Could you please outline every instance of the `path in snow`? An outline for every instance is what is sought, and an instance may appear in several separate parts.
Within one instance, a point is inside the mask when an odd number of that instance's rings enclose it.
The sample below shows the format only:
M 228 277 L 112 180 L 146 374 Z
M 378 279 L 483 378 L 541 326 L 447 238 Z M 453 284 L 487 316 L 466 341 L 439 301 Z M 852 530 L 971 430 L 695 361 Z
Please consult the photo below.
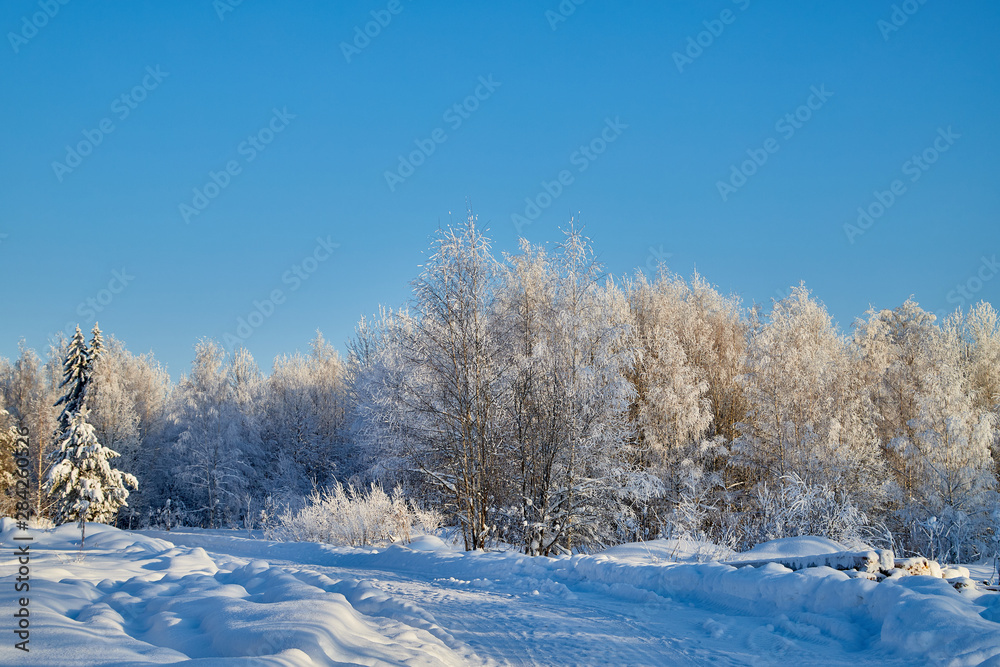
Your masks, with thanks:
M 842 621 L 806 613 L 765 617 L 719 602 L 669 597 L 626 584 L 610 584 L 558 576 L 538 578 L 532 568 L 498 567 L 494 569 L 455 558 L 455 568 L 441 567 L 440 560 L 430 561 L 436 568 L 424 566 L 419 559 L 384 559 L 361 553 L 345 554 L 314 545 L 277 544 L 209 531 L 144 532 L 149 535 L 205 550 L 216 558 L 260 559 L 314 583 L 318 574 L 330 581 L 359 580 L 406 606 L 407 614 L 380 603 L 366 607 L 347 596 L 360 612 L 376 616 L 384 614 L 399 622 L 411 618 L 461 654 L 470 649 L 486 663 L 518 665 L 624 664 L 635 665 L 696 664 L 729 665 L 809 664 L 814 665 L 913 665 L 913 659 L 891 655 L 862 627 L 846 627 Z

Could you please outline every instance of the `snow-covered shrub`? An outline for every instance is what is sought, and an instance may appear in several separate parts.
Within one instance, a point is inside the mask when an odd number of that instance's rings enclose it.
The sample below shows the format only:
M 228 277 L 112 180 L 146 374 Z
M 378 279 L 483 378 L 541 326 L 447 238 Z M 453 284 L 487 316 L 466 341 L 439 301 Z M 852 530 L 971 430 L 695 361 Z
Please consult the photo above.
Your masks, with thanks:
M 276 524 L 265 529 L 268 539 L 321 542 L 342 546 L 368 546 L 399 542 L 409 543 L 412 533 L 432 533 L 440 526 L 441 516 L 433 510 L 424 510 L 406 499 L 401 488 L 397 487 L 388 495 L 380 485 L 373 483 L 367 491 L 357 489 L 352 485 L 345 488 L 339 481 L 331 490 L 315 491 L 308 497 L 306 506 L 297 511 L 287 510 L 279 516 Z
M 173 527 L 180 526 L 185 524 L 186 509 L 183 502 L 174 502 L 172 498 L 167 498 L 162 506 L 158 508 L 150 508 L 147 514 L 146 521 L 147 527 L 169 531 Z
M 945 506 L 937 514 L 928 516 L 922 507 L 906 507 L 906 514 L 909 518 L 909 531 L 903 536 L 904 552 L 918 554 L 945 563 L 965 563 L 992 557 L 998 552 L 995 528 L 998 518 L 996 509 L 991 513 L 981 510 L 969 513 L 951 506 Z
M 686 459 L 682 464 L 681 473 L 681 491 L 664 528 L 664 536 L 670 538 L 684 538 L 694 540 L 708 540 L 706 528 L 711 516 L 717 513 L 717 508 L 711 496 L 712 484 L 711 480 L 706 480 L 703 470 Z
M 828 485 L 810 485 L 794 474 L 783 476 L 777 485 L 760 484 L 756 489 L 753 499 L 754 511 L 746 513 L 742 533 L 748 546 L 769 540 L 806 535 L 824 536 L 852 547 L 862 545 L 870 523 L 867 515 L 856 506 L 852 500 Z
M 669 512 L 664 518 L 660 537 L 675 541 L 684 548 L 691 550 L 690 557 L 699 561 L 717 560 L 732 552 L 738 541 L 743 527 L 731 512 L 723 512 L 727 499 L 725 487 L 719 475 L 715 473 L 706 473 L 703 467 L 689 459 L 685 459 L 679 464 L 676 497 Z

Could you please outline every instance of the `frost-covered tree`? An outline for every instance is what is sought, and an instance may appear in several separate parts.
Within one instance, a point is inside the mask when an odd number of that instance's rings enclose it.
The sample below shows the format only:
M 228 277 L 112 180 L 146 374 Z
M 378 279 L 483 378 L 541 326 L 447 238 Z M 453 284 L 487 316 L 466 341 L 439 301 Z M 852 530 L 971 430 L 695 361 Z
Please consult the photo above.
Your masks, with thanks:
M 266 468 L 269 472 L 268 493 L 290 499 L 306 497 L 314 484 L 323 487 L 333 482 L 335 476 L 344 477 L 355 471 L 353 462 L 348 459 L 346 430 L 348 406 L 345 367 L 336 351 L 318 332 L 309 355 L 298 354 L 277 358 L 263 390 L 261 436 L 265 447 Z
M 602 289 L 587 239 L 571 228 L 553 256 L 522 240 L 521 253 L 506 257 L 498 307 L 507 372 L 503 386 L 504 458 L 511 461 L 511 508 L 507 521 L 508 538 L 521 540 L 528 554 L 544 554 L 579 543 L 607 537 L 622 514 L 620 483 L 635 472 L 621 454 L 626 429 L 625 404 L 630 388 L 622 374 L 628 359 L 622 340 L 628 329 L 626 301 L 613 285 Z
M 16 493 L 17 469 L 14 454 L 20 435 L 13 418 L 6 410 L 0 407 L 0 516 L 13 516 L 16 509 L 17 498 Z M 0 367 L 6 364 L 6 360 L 0 358 Z
M 637 441 L 640 452 L 650 461 L 662 462 L 672 454 L 686 455 L 690 445 L 698 443 L 707 433 L 713 418 L 711 402 L 708 397 L 709 385 L 705 373 L 689 362 L 688 354 L 679 337 L 680 329 L 691 322 L 691 309 L 685 300 L 689 290 L 686 284 L 677 277 L 661 274 L 655 283 L 651 283 L 641 274 L 627 288 L 633 324 L 627 344 L 636 355 L 636 361 L 628 375 L 637 392 L 631 410 L 637 429 Z M 702 344 L 698 332 L 688 337 L 692 346 Z
M 997 507 L 996 478 L 991 448 L 996 438 L 996 417 L 989 409 L 977 408 L 973 394 L 966 390 L 963 363 L 964 344 L 959 315 L 947 319 L 942 331 L 930 340 L 934 371 L 923 381 L 923 390 L 917 397 L 917 416 L 909 423 L 913 436 L 900 436 L 893 440 L 893 448 L 907 460 L 912 482 L 903 499 L 904 505 L 901 515 L 908 526 L 914 544 L 921 553 L 953 562 L 962 562 L 982 556 L 994 528 L 991 511 Z
M 670 533 L 701 534 L 703 527 L 692 528 L 690 510 L 680 519 L 679 507 L 708 506 L 716 504 L 709 496 L 724 487 L 721 475 L 726 461 L 725 438 L 713 427 L 716 416 L 728 424 L 732 418 L 731 393 L 742 390 L 735 384 L 742 362 L 742 347 L 727 339 L 727 333 L 738 331 L 736 338 L 742 341 L 739 308 L 721 297 L 696 274 L 692 286 L 663 267 L 653 283 L 642 274 L 626 285 L 632 324 L 627 344 L 636 359 L 626 374 L 636 392 L 628 413 L 635 429 L 633 451 L 639 466 L 663 481 L 658 497 L 648 499 L 638 508 L 643 536 L 665 530 Z M 736 327 L 719 326 L 718 319 L 731 314 Z M 695 513 L 708 521 L 710 513 Z M 724 404 L 715 409 L 712 398 Z M 734 365 L 728 355 L 739 361 Z
M 556 312 L 557 279 L 550 260 L 543 248 L 533 246 L 521 239 L 521 253 L 507 258 L 503 271 L 502 286 L 499 291 L 499 310 L 507 336 L 503 350 L 510 372 L 504 378 L 503 400 L 505 429 L 510 433 L 503 441 L 506 445 L 503 454 L 514 465 L 516 494 L 509 498 L 510 510 L 501 525 L 502 536 L 509 541 L 522 543 L 529 554 L 548 553 L 559 534 L 548 525 L 554 522 L 552 503 L 557 482 L 560 451 L 564 444 L 557 415 L 550 412 L 553 405 L 552 349 L 550 343 Z
M 395 415 L 395 388 L 404 386 L 408 367 L 401 354 L 401 338 L 405 331 L 405 323 L 409 321 L 407 313 L 380 308 L 377 316 L 370 319 L 363 316 L 355 328 L 355 335 L 348 343 L 349 354 L 346 365 L 349 408 L 347 418 L 347 429 L 355 445 L 352 452 L 355 460 L 354 466 L 361 470 L 368 480 L 378 480 L 391 485 L 399 485 L 407 477 L 406 444 L 397 435 L 401 426 Z
M 224 350 L 215 341 L 203 340 L 197 346 L 191 374 L 182 380 L 176 393 L 175 419 L 182 430 L 172 449 L 174 464 L 172 499 L 174 503 L 182 502 L 188 509 L 191 518 L 208 527 L 236 524 L 246 512 L 244 502 L 246 494 L 259 495 L 261 488 L 256 470 L 263 471 L 260 432 L 259 395 L 264 381 L 250 353 L 243 349 L 237 349 L 227 363 Z
M 966 362 L 967 391 L 970 395 L 975 409 L 979 411 L 988 411 L 993 415 L 996 422 L 1000 425 L 1000 317 L 992 305 L 986 302 L 982 302 L 973 307 L 964 323 L 964 329 L 967 345 L 965 354 Z M 996 438 L 990 446 L 996 469 L 1000 472 L 1000 429 L 996 429 Z
M 127 350 L 124 344 L 112 336 L 106 345 L 98 344 L 101 351 L 93 365 L 86 403 L 90 409 L 89 417 L 99 441 L 122 454 L 117 464 L 121 469 L 134 475 L 139 481 L 139 489 L 130 495 L 128 512 L 121 515 L 130 525 L 162 506 L 168 496 L 168 479 L 169 463 L 165 460 L 164 449 L 170 436 L 169 405 L 171 386 L 169 376 L 150 354 L 136 356 Z
M 1000 317 L 992 305 L 986 302 L 979 302 L 970 312 L 964 322 L 964 334 L 967 340 L 967 349 L 965 353 L 968 379 L 968 390 L 977 409 L 992 411 L 995 415 L 1000 416 Z
M 44 489 L 53 501 L 53 519 L 58 524 L 77 520 L 81 529 L 81 545 L 85 537 L 85 525 L 87 521 L 106 523 L 112 521 L 120 508 L 127 506 L 128 491 L 126 486 L 135 488 L 138 483 L 134 476 L 111 467 L 110 460 L 119 455 L 99 442 L 92 427 L 87 421 L 87 410 L 85 406 L 70 416 L 70 422 L 54 453 L 54 461 L 45 478 Z
M 504 336 L 503 347 L 508 371 L 504 383 L 505 458 L 512 460 L 516 492 L 514 517 L 524 526 L 523 539 L 527 554 L 541 554 L 609 540 L 627 523 L 631 509 L 626 498 L 642 484 L 636 484 L 641 472 L 625 455 L 623 446 L 630 427 L 625 415 L 632 388 L 623 374 L 633 358 L 624 340 L 629 330 L 628 304 L 622 292 L 610 282 L 604 286 L 588 240 L 572 225 L 553 256 L 522 241 L 521 254 L 508 257 L 500 302 L 503 323 L 496 328 Z
M 624 294 L 609 280 L 602 285 L 598 281 L 600 272 L 588 240 L 571 228 L 561 248 L 560 284 L 555 335 L 553 375 L 556 379 L 556 402 L 565 421 L 565 480 L 562 484 L 566 499 L 559 526 L 564 535 L 564 549 L 571 550 L 577 545 L 597 544 L 620 540 L 634 522 L 629 510 L 637 499 L 634 495 L 647 496 L 648 478 L 627 459 L 624 445 L 633 432 L 626 414 L 633 390 L 624 373 L 635 357 L 626 343 L 630 325 L 628 304 Z
M 737 464 L 747 470 L 750 480 L 774 486 L 794 478 L 811 487 L 831 487 L 843 502 L 850 502 L 864 510 L 874 508 L 882 496 L 879 452 L 867 399 L 858 385 L 858 363 L 846 341 L 838 334 L 825 308 L 801 285 L 792 289 L 788 297 L 775 303 L 766 321 L 753 333 L 748 354 L 748 373 L 745 380 L 748 414 L 737 441 Z
M 881 445 L 884 457 L 898 485 L 907 493 L 915 483 L 915 472 L 908 458 L 901 455 L 902 449 L 894 445 L 898 437 L 912 442 L 915 432 L 912 424 L 919 414 L 918 397 L 926 392 L 928 382 L 935 372 L 935 363 L 932 352 L 938 332 L 934 315 L 924 310 L 911 298 L 893 310 L 869 310 L 867 320 L 856 324 L 855 343 L 862 356 L 862 381 L 864 389 L 871 397 L 876 423 L 876 434 Z
M 748 324 L 738 295 L 725 295 L 696 272 L 684 296 L 685 309 L 682 318 L 675 325 L 681 343 L 691 364 L 700 370 L 708 384 L 708 397 L 713 413 L 709 434 L 730 442 L 737 437 L 736 424 L 742 422 L 747 408 L 741 380 L 746 371 L 746 356 L 748 340 Z
M 994 538 L 991 514 L 996 506 L 995 464 L 990 452 L 997 439 L 996 416 L 989 408 L 990 372 L 987 361 L 991 355 L 991 313 L 985 308 L 974 309 L 975 316 L 963 323 L 960 313 L 947 319 L 942 328 L 935 325 L 935 318 L 911 299 L 894 310 L 870 311 L 868 320 L 859 325 L 855 336 L 866 366 L 865 385 L 872 393 L 880 440 L 891 475 L 891 502 L 886 512 L 886 521 L 905 549 L 948 560 L 981 555 Z
M 440 491 L 450 514 L 460 521 L 467 549 L 483 548 L 496 527 L 491 513 L 499 501 L 497 485 L 505 474 L 499 455 L 500 432 L 497 426 L 499 384 L 503 370 L 499 356 L 498 339 L 492 325 L 496 263 L 490 254 L 489 245 L 470 214 L 464 225 L 440 231 L 419 279 L 415 280 L 412 314 L 396 315 L 373 364 L 368 367 L 368 378 L 360 380 L 369 399 L 367 436 L 385 445 L 385 438 L 396 440 L 398 451 Z
M 44 516 L 46 506 L 45 497 L 41 488 L 53 444 L 53 434 L 56 430 L 57 411 L 54 406 L 58 393 L 59 376 L 57 372 L 63 362 L 57 350 L 44 365 L 35 352 L 20 341 L 18 358 L 11 364 L 0 365 L 0 405 L 8 411 L 19 429 L 27 431 L 29 446 L 29 493 L 34 515 Z
M 87 403 L 90 410 L 90 420 L 99 440 L 119 452 L 127 453 L 127 459 L 134 464 L 139 457 L 142 441 L 139 416 L 136 410 L 134 398 L 127 389 L 117 354 L 108 354 L 96 364 L 96 370 L 91 379 Z M 136 469 L 133 464 L 129 469 Z

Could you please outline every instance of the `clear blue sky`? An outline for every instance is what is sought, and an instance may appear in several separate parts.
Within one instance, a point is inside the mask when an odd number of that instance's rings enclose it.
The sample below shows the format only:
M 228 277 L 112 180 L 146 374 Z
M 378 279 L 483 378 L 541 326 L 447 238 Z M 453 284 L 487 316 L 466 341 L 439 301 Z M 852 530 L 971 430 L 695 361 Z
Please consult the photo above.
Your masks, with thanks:
M 467 200 L 491 232 L 497 251 L 515 249 L 518 232 L 511 219 L 565 170 L 563 191 L 521 233 L 533 242 L 555 242 L 571 215 L 582 221 L 608 271 L 620 275 L 650 264 L 653 250 L 684 276 L 696 269 L 723 289 L 762 303 L 804 279 L 844 328 L 870 306 L 894 307 L 911 295 L 935 312 L 981 299 L 998 303 L 1000 277 L 982 262 L 1000 251 L 1000 125 L 1000 7 L 994 2 L 910 2 L 892 30 L 893 2 L 796 3 L 792 2 L 617 3 L 588 0 L 558 22 L 559 1 L 441 3 L 380 1 L 269 3 L 246 0 L 226 11 L 222 0 L 108 3 L 9 0 L 1 6 L 0 129 L 0 356 L 13 357 L 20 337 L 42 353 L 51 334 L 76 321 L 89 328 L 95 319 L 137 352 L 153 350 L 175 378 L 188 369 L 198 337 L 222 338 L 276 289 L 285 297 L 244 343 L 266 370 L 276 354 L 304 349 L 317 328 L 342 348 L 360 315 L 403 303 L 436 227 L 463 216 Z M 845 228 L 897 181 L 898 197 L 850 244 Z M 415 139 L 435 150 L 393 190 L 384 175 L 416 148 Z M 723 200 L 719 185 L 750 155 L 768 160 Z M 374 17 L 390 22 L 357 51 L 343 49 Z M 201 202 L 192 191 L 211 183 L 210 171 L 228 185 Z M 907 163 L 927 150 L 934 164 Z M 317 243 L 318 236 L 340 245 L 330 253 Z M 81 141 L 86 157 L 66 156 Z M 196 216 L 179 209 L 207 204 Z

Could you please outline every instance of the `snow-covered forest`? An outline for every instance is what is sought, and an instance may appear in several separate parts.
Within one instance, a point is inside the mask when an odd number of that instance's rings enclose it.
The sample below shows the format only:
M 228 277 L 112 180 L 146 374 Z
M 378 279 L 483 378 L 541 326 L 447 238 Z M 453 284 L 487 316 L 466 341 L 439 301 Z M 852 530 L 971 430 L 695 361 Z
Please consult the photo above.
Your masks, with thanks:
M 572 227 L 550 248 L 522 242 L 518 254 L 497 256 L 471 214 L 464 224 L 438 232 L 406 306 L 360 320 L 345 358 L 318 333 L 305 353 L 279 357 L 265 369 L 244 349 L 227 350 L 211 339 L 198 342 L 190 371 L 174 382 L 150 353 L 135 354 L 119 339 L 67 340 L 40 354 L 22 345 L 18 358 L 0 362 L 0 449 L 13 450 L 21 428 L 30 433 L 30 507 L 35 516 L 63 521 L 74 518 L 57 492 L 67 446 L 101 445 L 118 483 L 135 478 L 124 505 L 97 517 L 122 528 L 187 526 L 286 529 L 319 520 L 318 508 L 367 498 L 419 521 L 456 526 L 467 550 L 512 544 L 529 554 L 552 555 L 659 537 L 692 538 L 744 550 L 769 539 L 817 534 L 845 543 L 862 542 L 950 562 L 968 562 L 997 553 L 1000 386 L 1000 322 L 987 302 L 939 321 L 913 301 L 869 312 L 846 329 L 837 328 L 820 300 L 801 284 L 770 306 L 748 305 L 697 274 L 687 279 L 662 267 L 658 275 L 605 276 L 587 238 Z M 16 501 L 14 456 L 0 454 L 0 515 L 12 515 Z M 81 350 L 90 355 L 78 397 L 66 399 L 68 361 Z M 84 401 L 71 416 L 66 400 Z

